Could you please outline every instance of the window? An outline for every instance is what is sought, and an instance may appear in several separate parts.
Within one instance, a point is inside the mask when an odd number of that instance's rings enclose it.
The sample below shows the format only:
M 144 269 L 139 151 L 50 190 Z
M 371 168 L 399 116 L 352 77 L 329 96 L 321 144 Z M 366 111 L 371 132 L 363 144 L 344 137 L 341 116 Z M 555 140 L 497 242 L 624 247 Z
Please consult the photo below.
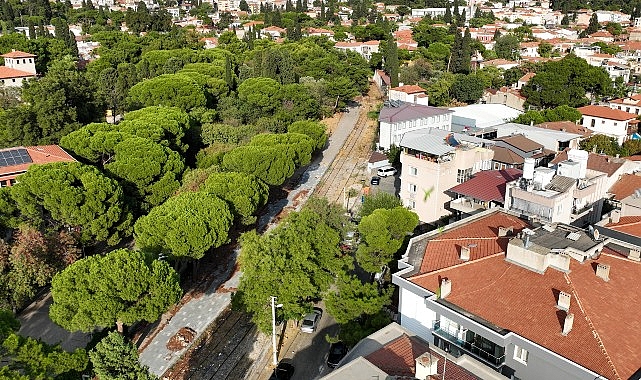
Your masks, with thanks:
M 410 193 L 416 193 L 417 190 L 417 186 L 415 184 L 411 184 L 411 183 L 408 185 L 408 189 Z
M 29 63 L 32 63 L 32 58 L 29 58 Z
M 515 345 L 514 355 L 514 359 L 524 364 L 527 364 L 528 356 L 528 351 L 517 345 Z
M 614 122 L 614 126 L 617 126 L 617 122 Z
M 597 120 L 593 119 L 591 121 L 591 128 L 594 128 L 595 126 L 596 121 Z
M 602 124 L 605 124 L 605 120 L 602 120 Z
M 409 200 L 407 204 L 407 207 L 411 209 L 415 209 L 416 204 L 415 201 L 411 200 Z
M 462 183 L 468 180 L 472 177 L 472 168 L 467 168 L 469 169 L 458 169 L 457 174 L 457 183 Z
M 411 167 L 410 165 L 409 170 L 409 175 L 413 176 L 417 176 L 417 168 L 415 167 Z
M 14 78 L 13 77 L 12 82 L 16 82 L 16 79 Z

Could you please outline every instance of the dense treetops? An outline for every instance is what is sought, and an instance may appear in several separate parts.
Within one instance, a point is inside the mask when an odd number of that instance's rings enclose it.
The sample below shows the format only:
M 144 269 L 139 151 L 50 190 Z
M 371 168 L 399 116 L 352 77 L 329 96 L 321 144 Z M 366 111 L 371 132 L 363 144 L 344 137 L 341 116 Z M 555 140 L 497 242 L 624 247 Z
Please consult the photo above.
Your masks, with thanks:
M 113 327 L 119 324 L 129 325 L 138 321 L 154 321 L 172 305 L 178 301 L 182 294 L 177 274 L 166 262 L 154 259 L 142 252 L 119 249 L 104 256 L 100 255 L 91 256 L 78 261 L 68 267 L 53 278 L 51 291 L 53 300 L 50 310 L 50 316 L 53 321 L 69 331 L 82 331 L 89 332 L 97 328 Z

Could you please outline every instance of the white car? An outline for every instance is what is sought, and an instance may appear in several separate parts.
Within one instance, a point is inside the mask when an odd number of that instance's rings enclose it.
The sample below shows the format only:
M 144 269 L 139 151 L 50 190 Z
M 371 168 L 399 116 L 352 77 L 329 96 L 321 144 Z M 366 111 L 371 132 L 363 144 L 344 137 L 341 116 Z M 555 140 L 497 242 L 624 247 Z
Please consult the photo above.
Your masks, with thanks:
M 301 326 L 301 331 L 307 333 L 313 333 L 316 329 L 321 318 L 323 313 L 322 309 L 315 307 L 312 312 L 308 314 L 303 318 Z
M 397 172 L 398 171 L 394 168 L 390 166 L 386 166 L 378 169 L 377 174 L 380 177 L 386 177 L 395 175 Z

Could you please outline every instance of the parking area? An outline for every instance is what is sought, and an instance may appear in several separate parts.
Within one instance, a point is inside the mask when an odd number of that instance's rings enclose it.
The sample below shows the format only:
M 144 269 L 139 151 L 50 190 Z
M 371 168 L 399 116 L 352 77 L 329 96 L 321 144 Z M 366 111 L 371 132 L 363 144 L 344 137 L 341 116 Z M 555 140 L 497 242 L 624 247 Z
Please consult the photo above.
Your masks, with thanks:
M 395 195 L 398 195 L 400 188 L 400 178 L 399 173 L 393 176 L 383 177 L 378 177 L 375 172 L 370 176 L 370 183 L 368 184 L 370 187 L 370 194 L 375 194 L 379 192 L 384 192 Z M 379 178 L 378 185 L 372 183 L 373 176 Z

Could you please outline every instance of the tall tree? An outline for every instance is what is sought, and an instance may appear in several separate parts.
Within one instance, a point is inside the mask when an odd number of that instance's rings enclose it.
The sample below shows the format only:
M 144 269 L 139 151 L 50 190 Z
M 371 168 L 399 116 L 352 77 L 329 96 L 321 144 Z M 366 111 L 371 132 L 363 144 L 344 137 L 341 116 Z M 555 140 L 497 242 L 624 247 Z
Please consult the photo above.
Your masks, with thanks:
M 228 235 L 233 220 L 233 216 L 227 203 L 213 194 L 200 192 L 196 193 L 182 193 L 169 199 L 163 204 L 152 209 L 149 214 L 138 219 L 134 227 L 137 245 L 144 249 L 159 253 L 166 253 L 177 259 L 183 258 L 196 259 L 202 258 L 209 249 L 218 247 L 228 242 Z
M 390 87 L 397 87 L 399 83 L 399 65 L 398 48 L 395 40 L 391 34 L 387 39 L 387 44 L 385 58 L 385 67 L 390 77 Z
M 148 368 L 144 367 L 139 363 L 138 356 L 138 352 L 135 346 L 124 337 L 116 332 L 111 332 L 99 342 L 94 349 L 89 352 L 89 356 L 95 373 L 102 380 L 117 380 L 124 379 L 153 380 L 157 378 L 149 372 Z
M 130 325 L 135 322 L 142 321 L 154 322 L 175 303 L 179 300 L 182 294 L 177 273 L 166 262 L 154 259 L 142 252 L 120 249 L 111 252 L 104 256 L 98 255 L 79 260 L 54 277 L 51 290 L 53 301 L 49 313 L 52 320 L 69 331 L 91 331 L 96 328 L 104 328 L 116 326 L 121 333 L 124 325 Z
M 79 231 L 83 241 L 88 242 L 102 241 L 113 245 L 118 243 L 122 237 L 130 232 L 131 224 L 131 215 L 124 203 L 123 191 L 117 182 L 103 175 L 96 168 L 75 162 L 32 165 L 25 174 L 21 175 L 20 180 L 12 189 L 12 196 L 15 200 L 22 215 L 36 226 L 71 227 Z
M 444 22 L 447 24 L 449 24 L 452 22 L 452 18 L 451 5 L 449 1 L 449 0 L 446 3 L 445 7 L 446 7 L 444 18 Z
M 244 174 L 233 172 L 227 172 L 225 173 L 214 173 L 209 176 L 202 187 L 202 191 L 213 194 L 228 202 L 237 219 L 244 224 L 250 224 L 254 223 L 256 219 L 253 215 L 258 209 L 266 204 L 269 193 L 269 187 L 256 177 L 250 174 Z

